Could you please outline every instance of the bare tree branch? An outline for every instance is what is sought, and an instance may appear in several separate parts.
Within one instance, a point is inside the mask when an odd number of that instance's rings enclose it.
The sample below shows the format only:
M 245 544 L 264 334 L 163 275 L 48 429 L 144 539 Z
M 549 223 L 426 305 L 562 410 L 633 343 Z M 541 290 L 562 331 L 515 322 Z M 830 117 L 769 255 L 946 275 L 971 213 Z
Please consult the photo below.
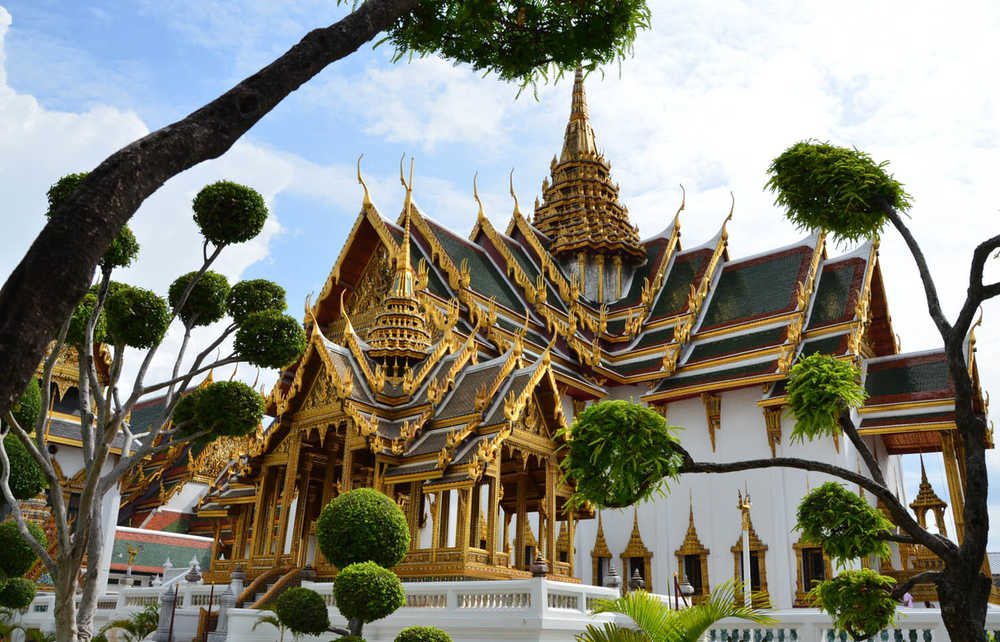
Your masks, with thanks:
M 839 416 L 839 423 L 842 429 L 852 443 L 866 465 L 874 481 L 881 486 L 887 487 L 887 485 L 880 467 L 873 454 L 861 437 L 854 422 L 849 409 L 842 409 Z
M 901 599 L 903 595 L 916 585 L 922 583 L 932 583 L 941 578 L 943 574 L 939 571 L 928 570 L 916 574 L 894 588 L 891 594 L 894 599 Z
M 929 314 L 946 344 L 951 334 L 952 328 L 942 311 L 939 299 L 934 282 L 922 251 L 912 234 L 903 221 L 899 213 L 892 206 L 886 205 L 884 210 L 888 217 L 905 241 L 917 265 L 918 270 L 925 292 Z

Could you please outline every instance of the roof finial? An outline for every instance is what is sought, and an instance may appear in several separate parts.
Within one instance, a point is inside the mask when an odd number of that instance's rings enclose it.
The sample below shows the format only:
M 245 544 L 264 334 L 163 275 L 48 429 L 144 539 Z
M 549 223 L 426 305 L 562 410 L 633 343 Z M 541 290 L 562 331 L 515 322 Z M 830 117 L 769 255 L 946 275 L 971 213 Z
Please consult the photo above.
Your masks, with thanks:
M 340 290 L 340 315 L 344 318 L 345 322 L 345 334 L 354 334 L 353 326 L 349 317 L 346 309 L 344 305 L 344 295 L 346 291 L 346 288 Z
M 478 217 L 484 217 L 484 212 L 482 203 L 478 194 L 477 185 L 478 170 L 474 174 L 474 197 L 478 205 Z
M 570 120 L 588 120 L 588 115 L 586 97 L 583 83 L 584 75 L 582 65 L 578 65 L 575 71 Z
M 514 200 L 514 215 L 517 216 L 521 215 L 519 208 L 518 200 L 514 190 L 512 176 L 513 178 L 514 169 L 512 168 L 509 175 L 509 179 L 510 193 Z
M 921 482 L 927 484 L 928 480 L 923 460 L 922 453 L 918 456 L 920 457 L 921 473 Z
M 367 207 L 372 205 L 368 188 L 361 174 L 360 165 L 363 154 L 358 156 L 357 165 L 357 177 L 358 181 L 363 188 L 364 192 L 363 201 L 363 207 Z
M 680 212 L 685 209 L 686 201 L 686 191 L 682 183 L 680 187 L 682 191 L 682 201 L 679 207 L 676 212 L 674 221 L 673 225 L 676 229 L 679 225 L 679 218 Z
M 404 180 L 403 165 L 405 153 L 401 156 L 400 163 L 400 180 L 406 191 L 404 207 L 404 234 L 399 258 L 397 260 L 397 266 L 405 266 L 408 268 L 410 264 L 410 237 L 412 197 L 414 160 L 411 156 L 411 162 L 409 178 L 409 184 Z

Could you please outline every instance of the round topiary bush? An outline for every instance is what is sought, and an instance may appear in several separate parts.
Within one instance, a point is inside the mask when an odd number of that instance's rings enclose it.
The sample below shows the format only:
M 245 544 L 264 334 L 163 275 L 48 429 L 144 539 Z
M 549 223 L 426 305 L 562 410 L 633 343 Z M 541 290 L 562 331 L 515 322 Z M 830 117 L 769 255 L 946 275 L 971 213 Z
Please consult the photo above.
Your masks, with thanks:
M 0 591 L 0 606 L 18 610 L 27 608 L 36 596 L 36 587 L 34 582 L 25 578 L 17 577 L 8 580 Z
M 124 267 L 130 265 L 138 254 L 139 245 L 132 231 L 126 226 L 122 226 L 118 234 L 112 241 L 99 263 L 102 269 L 106 271 L 118 267 Z M 62 177 L 47 192 L 49 207 L 45 215 L 50 218 L 57 208 L 76 191 L 79 186 L 89 174 L 88 172 L 70 174 Z
M 150 290 L 134 287 L 122 287 L 108 297 L 105 307 L 108 332 L 114 345 L 124 345 L 141 349 L 150 348 L 161 340 L 169 324 L 170 314 L 167 302 Z
M 243 359 L 254 365 L 269 368 L 281 368 L 291 363 L 306 350 L 306 337 L 299 323 L 293 318 L 274 310 L 267 311 L 251 313 L 241 324 L 236 334 L 234 345 L 236 353 Z
M 315 591 L 300 587 L 294 587 L 286 590 L 279 597 L 275 606 L 275 612 L 280 622 L 296 635 L 325 633 L 330 626 L 327 609 L 324 599 Z
M 866 559 L 873 555 L 886 559 L 890 553 L 888 543 L 882 539 L 881 533 L 892 531 L 893 525 L 881 512 L 866 501 L 837 482 L 827 482 L 807 494 L 802 500 L 798 508 L 796 529 L 801 530 L 803 539 L 821 545 L 830 557 L 844 562 L 861 558 Z
M 853 363 L 818 353 L 801 357 L 791 369 L 787 387 L 789 404 L 796 418 L 791 438 L 794 442 L 840 433 L 839 416 L 842 409 L 861 407 L 867 395 L 860 383 L 860 371 Z
M 896 582 L 893 578 L 881 575 L 870 569 L 844 570 L 833 579 L 825 581 L 816 586 L 809 594 L 814 604 L 829 614 L 833 619 L 834 626 L 840 631 L 845 631 L 855 639 L 865 639 L 876 636 L 879 632 L 891 627 L 894 622 L 897 604 L 891 593 Z
M 227 300 L 228 311 L 231 317 L 238 323 L 243 323 L 250 314 L 272 310 L 282 312 L 286 309 L 285 290 L 274 282 L 263 279 L 244 280 L 235 284 L 230 291 Z
M 349 619 L 356 618 L 366 623 L 383 618 L 394 612 L 405 604 L 404 588 L 397 574 L 373 562 L 368 561 L 349 565 L 338 573 L 334 581 L 334 595 L 337 607 L 343 616 Z
M 27 572 L 39 557 L 23 538 L 18 530 L 17 525 L 12 519 L 0 524 L 0 569 L 10 578 L 22 576 Z M 27 522 L 28 529 L 34 539 L 44 547 L 47 545 L 47 539 L 44 532 L 38 525 L 31 522 Z
M 371 561 L 385 568 L 389 568 L 399 563 L 409 549 L 410 535 L 405 515 L 396 503 L 381 492 L 368 488 L 360 488 L 341 494 L 323 508 L 317 522 L 317 537 L 321 551 L 329 562 L 341 570 L 355 563 Z
M 9 435 L 2 441 L 10 463 L 9 487 L 15 499 L 26 500 L 36 496 L 48 486 L 44 473 L 34 458 L 15 435 Z M 4 498 L 0 494 L 0 505 L 4 504 Z M 32 431 L 33 427 L 28 427 L 24 429 Z
M 366 642 L 364 638 L 359 636 L 350 635 L 344 636 L 336 639 L 332 642 Z
M 227 308 L 226 301 L 230 292 L 229 283 L 225 276 L 213 271 L 206 271 L 196 282 L 182 308 L 178 312 L 178 304 L 189 284 L 199 272 L 190 272 L 177 278 L 170 286 L 168 294 L 168 301 L 186 327 L 204 326 L 216 322 L 226 314 Z
M 877 163 L 867 154 L 861 151 L 809 140 L 797 143 L 773 160 L 768 169 L 770 177 L 765 187 L 776 193 L 776 203 L 786 208 L 786 217 L 799 227 L 812 230 L 824 229 L 843 240 L 855 241 L 876 235 L 888 219 L 886 208 L 904 211 L 910 207 L 910 198 L 901 184 L 885 171 L 886 162 Z
M 41 411 L 41 392 L 39 383 L 37 379 L 32 378 L 26 385 L 24 390 L 11 408 L 11 412 L 18 423 L 25 431 L 30 432 L 33 430 Z
M 210 438 L 243 436 L 253 431 L 259 424 L 263 416 L 264 408 L 264 401 L 255 390 L 247 384 L 237 381 L 214 382 L 187 395 L 178 402 L 173 415 L 175 425 L 188 420 L 192 423 L 181 427 L 180 433 L 190 435 L 198 432 L 209 431 Z
M 263 198 L 255 189 L 229 181 L 220 181 L 202 188 L 193 201 L 194 219 L 206 239 L 218 246 L 247 241 L 259 234 L 269 213 Z
M 86 328 L 98 300 L 97 294 L 88 291 L 77 305 L 71 318 L 65 341 L 69 345 L 81 348 L 84 344 Z M 106 315 L 103 308 L 95 323 L 93 341 L 95 343 L 101 343 L 107 341 L 106 330 Z
M 396 642 L 452 642 L 450 635 L 441 629 L 431 626 L 413 626 L 402 630 L 393 641 Z
M 600 507 L 625 507 L 645 499 L 661 489 L 668 478 L 674 478 L 684 459 L 674 447 L 678 442 L 673 429 L 667 425 L 662 415 L 645 406 L 620 400 L 602 402 L 586 408 L 575 420 L 572 426 L 561 430 L 557 435 L 568 439 L 562 450 L 566 454 L 560 464 L 564 474 L 577 486 L 571 501 L 576 506 L 590 501 Z

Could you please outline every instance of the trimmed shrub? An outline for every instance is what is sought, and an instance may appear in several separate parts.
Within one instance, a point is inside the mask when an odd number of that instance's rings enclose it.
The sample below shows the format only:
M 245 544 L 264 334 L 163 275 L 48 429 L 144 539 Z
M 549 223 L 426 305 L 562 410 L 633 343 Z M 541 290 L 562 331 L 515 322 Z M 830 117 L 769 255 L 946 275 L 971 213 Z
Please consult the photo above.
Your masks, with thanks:
M 881 533 L 892 531 L 893 525 L 881 512 L 866 501 L 837 482 L 827 482 L 807 494 L 798 507 L 796 529 L 801 531 L 805 540 L 821 545 L 826 553 L 843 565 L 850 560 L 877 555 L 883 559 L 888 557 L 890 552 L 888 543 L 882 539 Z
M 28 572 L 38 557 L 21 535 L 14 520 L 9 520 L 0 524 L 0 569 L 9 577 L 19 577 Z M 47 546 L 47 539 L 43 530 L 36 524 L 28 521 L 27 526 L 33 538 L 43 546 Z
M 208 430 L 212 438 L 223 437 L 239 437 L 250 433 L 258 426 L 263 416 L 264 408 L 264 401 L 257 392 L 247 384 L 237 381 L 214 382 L 187 395 L 179 401 L 173 416 L 175 424 L 192 419 L 192 423 L 182 428 L 181 434 L 191 434 Z
M 0 591 L 0 606 L 18 610 L 27 608 L 36 596 L 36 587 L 34 582 L 25 578 L 17 577 L 8 580 Z
M 196 196 L 193 202 L 194 219 L 206 239 L 218 246 L 247 241 L 259 234 L 269 213 L 263 198 L 255 189 L 229 181 L 219 181 L 203 188 Z
M 116 267 L 124 267 L 130 265 L 138 255 L 139 245 L 132 231 L 126 226 L 122 226 L 118 234 L 112 241 L 99 263 L 102 270 L 110 270 Z M 56 209 L 77 190 L 79 186 L 90 173 L 84 172 L 66 175 L 59 179 L 47 192 L 49 207 L 45 215 L 50 218 Z
M 570 503 L 577 506 L 590 502 L 598 506 L 615 508 L 629 506 L 663 490 L 668 480 L 674 478 L 683 462 L 682 456 L 674 447 L 678 442 L 674 429 L 667 425 L 662 415 L 645 406 L 620 400 L 597 403 L 585 409 L 575 420 L 572 426 L 560 430 L 556 435 L 567 440 L 562 449 L 566 454 L 560 464 L 564 474 L 576 487 Z
M 398 564 L 409 549 L 410 535 L 405 515 L 396 503 L 381 492 L 368 488 L 360 488 L 341 494 L 324 507 L 317 521 L 317 537 L 321 551 L 328 561 L 339 569 L 343 569 L 355 563 L 371 561 L 385 568 L 389 568 Z
M 87 292 L 74 309 L 66 337 L 66 343 L 72 346 L 79 347 L 84 346 L 86 327 L 97 304 L 98 298 L 94 292 Z M 93 340 L 95 344 L 107 341 L 106 330 L 106 315 L 103 308 L 95 324 Z
M 366 642 L 363 637 L 357 636 L 349 635 L 338 638 L 332 642 Z
M 432 626 L 413 626 L 402 630 L 395 639 L 394 642 L 452 642 L 450 635 L 443 630 Z
M 116 345 L 124 345 L 141 349 L 147 349 L 157 344 L 162 338 L 169 324 L 170 316 L 167 302 L 150 290 L 134 287 L 122 287 L 108 297 L 105 307 L 107 318 L 107 326 L 112 342 Z
M 41 411 L 41 392 L 39 383 L 37 379 L 32 378 L 25 387 L 24 390 L 11 408 L 11 412 L 18 423 L 27 433 L 33 430 Z
M 860 371 L 853 363 L 818 353 L 801 357 L 791 369 L 787 387 L 789 404 L 797 419 L 790 438 L 794 442 L 840 433 L 839 416 L 842 409 L 860 407 L 868 396 L 860 383 Z
M 341 570 L 334 580 L 334 595 L 338 610 L 348 619 L 357 618 L 366 623 L 383 618 L 394 612 L 405 604 L 404 590 L 398 575 L 374 562 L 368 561 L 349 565 Z
M 238 323 L 242 323 L 253 313 L 272 310 L 280 313 L 286 309 L 285 290 L 274 282 L 265 279 L 244 280 L 235 284 L 230 291 L 227 300 L 228 311 L 231 317 Z
M 279 597 L 275 606 L 275 611 L 280 622 L 296 635 L 309 634 L 319 634 L 327 631 L 330 625 L 325 601 L 319 594 L 312 590 L 300 587 L 293 587 L 283 592 Z
M 237 331 L 234 343 L 235 352 L 243 359 L 254 365 L 267 368 L 281 368 L 291 363 L 306 350 L 306 338 L 301 326 L 294 318 L 274 310 L 251 313 L 243 322 Z
M 228 280 L 223 275 L 213 271 L 206 271 L 198 280 L 189 294 L 182 309 L 178 310 L 178 305 L 185 290 L 198 272 L 194 271 L 180 276 L 171 284 L 168 294 L 169 303 L 187 328 L 208 325 L 223 318 L 227 310 L 226 301 L 230 291 Z
M 10 472 L 9 483 L 10 489 L 15 498 L 21 500 L 27 500 L 41 493 L 47 486 L 47 481 L 41 468 L 19 439 L 14 435 L 9 435 L 4 438 L 3 444 L 10 463 Z M 5 504 L 4 498 L 0 494 L 0 505 Z M 26 430 L 33 430 L 33 426 L 24 428 Z

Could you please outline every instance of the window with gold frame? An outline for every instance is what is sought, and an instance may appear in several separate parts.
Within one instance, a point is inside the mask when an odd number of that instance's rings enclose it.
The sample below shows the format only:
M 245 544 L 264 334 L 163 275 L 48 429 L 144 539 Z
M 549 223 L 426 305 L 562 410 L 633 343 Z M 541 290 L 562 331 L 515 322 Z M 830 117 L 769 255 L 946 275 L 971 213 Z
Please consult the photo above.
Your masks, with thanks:
M 652 591 L 651 562 L 652 553 L 643 543 L 637 520 L 637 511 L 633 513 L 633 528 L 625 549 L 620 556 L 622 561 L 622 589 L 627 592 L 634 573 L 637 569 L 643 580 L 646 590 Z
M 689 509 L 689 525 L 681 547 L 675 551 L 678 567 L 678 577 L 686 578 L 695 591 L 691 597 L 692 603 L 697 604 L 704 602 L 710 593 L 710 589 L 707 562 L 710 551 L 703 546 L 695 529 L 692 504 Z
M 832 578 L 832 567 L 830 559 L 820 545 L 814 544 L 800 537 L 799 541 L 793 544 L 796 559 L 797 579 L 794 607 L 809 607 L 813 606 L 808 599 L 807 594 L 812 589 L 815 582 L 821 582 Z

